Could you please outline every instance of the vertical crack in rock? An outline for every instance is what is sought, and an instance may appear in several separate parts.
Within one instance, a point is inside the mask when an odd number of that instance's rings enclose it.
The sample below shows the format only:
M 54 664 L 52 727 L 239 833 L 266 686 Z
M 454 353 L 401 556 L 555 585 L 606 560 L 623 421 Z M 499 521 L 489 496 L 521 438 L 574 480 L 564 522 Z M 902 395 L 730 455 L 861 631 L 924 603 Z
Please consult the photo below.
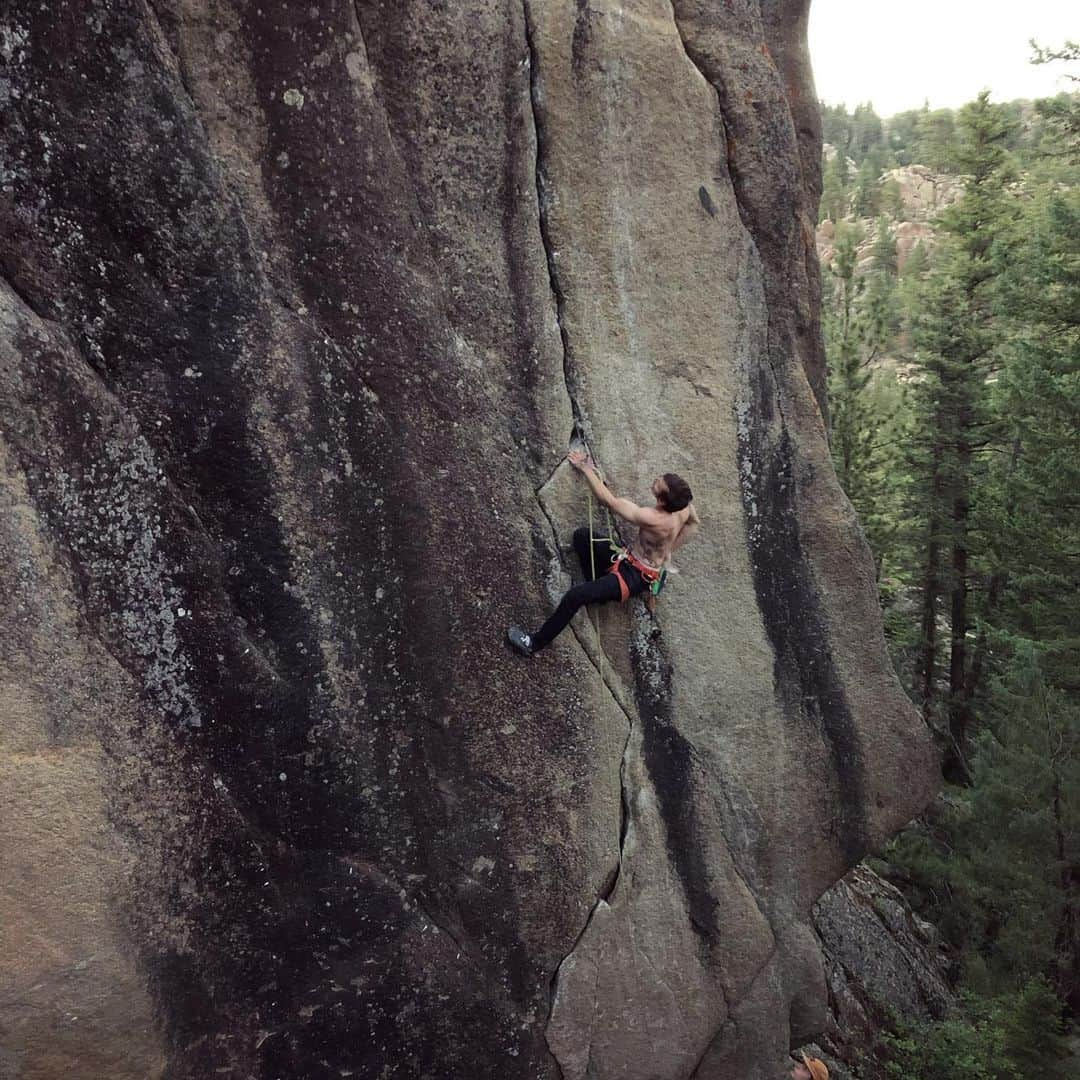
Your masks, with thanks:
M 761 265 L 764 280 L 766 317 L 766 364 L 748 372 L 749 395 L 739 408 L 739 468 L 757 603 L 774 653 L 774 690 L 787 718 L 802 716 L 813 723 L 829 747 L 836 774 L 835 798 L 841 809 L 832 829 L 847 865 L 855 865 L 869 848 L 864 808 L 864 766 L 857 730 L 842 682 L 828 646 L 828 626 L 800 535 L 794 446 L 783 408 L 784 379 L 775 363 L 789 343 L 773 318 L 778 281 L 789 269 L 766 256 L 762 227 L 746 194 L 730 136 L 724 138 L 733 193 L 742 220 Z M 727 90 L 707 59 L 696 51 L 680 25 L 676 0 L 671 1 L 674 22 L 688 60 L 714 90 L 724 132 L 733 130 L 725 104 Z M 778 437 L 768 432 L 774 409 L 779 418 Z
M 588 659 L 601 675 L 603 683 L 616 705 L 626 718 L 629 727 L 632 727 L 631 706 L 624 700 L 622 687 L 612 676 L 614 669 L 610 661 L 602 667 L 598 656 L 604 652 L 598 645 L 595 649 L 589 644 L 589 635 L 582 635 L 575 624 L 571 622 L 570 629 Z M 557 527 L 542 500 L 542 493 L 546 483 L 537 492 L 536 496 L 538 505 L 546 520 L 555 542 L 558 547 L 558 532 Z
M 625 844 L 629 825 L 629 808 L 626 772 L 629 749 L 634 727 L 634 718 L 631 710 L 621 699 L 622 690 L 609 674 L 614 670 L 610 662 L 602 667 L 597 657 L 602 654 L 602 649 L 598 646 L 595 655 L 584 637 L 572 623 L 570 629 L 583 652 L 601 676 L 603 684 L 613 702 L 625 718 L 627 727 L 619 764 L 620 816 L 616 861 L 608 880 L 601 886 L 598 896 L 573 944 L 556 967 L 552 980 L 552 987 L 556 984 L 561 966 L 576 950 L 601 906 L 609 901 L 619 882 L 623 868 Z M 557 535 L 555 525 L 541 503 L 541 508 L 550 525 L 553 535 Z M 552 1008 L 554 1004 L 554 992 L 552 998 Z
M 530 100 L 536 146 L 535 184 L 537 193 L 539 230 L 546 257 L 550 288 L 555 302 L 556 318 L 562 344 L 564 378 L 575 424 L 587 438 L 591 436 L 591 430 L 577 400 L 577 381 L 573 367 L 573 355 L 565 322 L 565 297 L 559 281 L 556 252 L 550 235 L 547 212 L 550 196 L 545 178 L 543 160 L 546 128 L 542 116 L 542 93 L 539 83 L 539 67 L 529 0 L 523 0 L 524 30 L 528 54 L 530 87 Z
M 595 657 L 586 639 L 572 622 L 570 629 L 583 652 L 601 676 L 604 685 L 613 702 L 625 718 L 627 725 L 626 735 L 620 759 L 620 823 L 617 856 L 614 870 L 608 882 L 602 887 L 585 923 L 574 942 L 557 967 L 552 979 L 553 985 L 557 981 L 558 971 L 562 964 L 576 949 L 586 932 L 601 904 L 608 901 L 616 888 L 622 872 L 624 848 L 629 822 L 629 806 L 627 794 L 626 770 L 628 751 L 634 728 L 633 710 L 622 700 L 622 689 L 612 677 L 613 668 L 610 662 L 602 667 L 598 659 L 603 650 L 598 647 Z M 548 523 L 557 544 L 557 528 L 537 492 L 537 502 Z
M 536 147 L 535 183 L 537 196 L 539 231 L 546 258 L 549 280 L 562 347 L 564 381 L 576 429 L 592 444 L 591 427 L 578 401 L 578 382 L 574 370 L 573 355 L 565 319 L 565 296 L 559 280 L 557 257 L 548 222 L 549 191 L 544 172 L 545 132 L 538 60 L 529 0 L 523 0 L 524 29 L 529 63 L 530 101 Z M 620 817 L 616 864 L 610 880 L 602 889 L 574 943 L 557 966 L 552 977 L 551 1008 L 554 1007 L 558 977 L 563 964 L 576 950 L 599 910 L 612 896 L 621 876 L 629 818 L 626 770 L 628 753 L 634 728 L 633 714 L 629 706 L 621 700 L 621 695 L 612 679 L 613 666 L 608 662 L 606 674 L 601 667 L 602 649 L 598 643 L 595 659 L 576 627 L 570 627 L 586 655 L 601 674 L 604 685 L 628 723 L 619 767 Z M 554 541 L 558 550 L 558 531 L 540 497 L 543 488 L 555 475 L 557 467 L 537 492 L 537 501 L 552 531 Z

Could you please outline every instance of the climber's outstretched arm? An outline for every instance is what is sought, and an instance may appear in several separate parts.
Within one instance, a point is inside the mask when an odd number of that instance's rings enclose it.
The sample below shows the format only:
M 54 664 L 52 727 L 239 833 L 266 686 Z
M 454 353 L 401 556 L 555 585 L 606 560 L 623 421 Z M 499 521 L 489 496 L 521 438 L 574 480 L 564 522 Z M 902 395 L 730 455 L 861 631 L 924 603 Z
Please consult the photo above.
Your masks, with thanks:
M 590 465 L 586 454 L 574 450 L 567 456 L 570 463 L 582 473 L 598 501 L 618 516 L 631 523 L 638 524 L 653 524 L 656 514 L 655 509 L 639 506 L 631 500 L 619 497 L 609 490 Z

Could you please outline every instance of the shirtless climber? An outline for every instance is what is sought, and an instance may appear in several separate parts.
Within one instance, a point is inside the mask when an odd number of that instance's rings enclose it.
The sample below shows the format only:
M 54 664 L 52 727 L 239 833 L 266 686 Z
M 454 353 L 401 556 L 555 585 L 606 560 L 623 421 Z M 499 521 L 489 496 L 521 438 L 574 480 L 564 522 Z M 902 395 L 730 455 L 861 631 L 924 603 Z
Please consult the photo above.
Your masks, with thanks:
M 586 581 L 568 590 L 554 612 L 539 630 L 531 634 L 514 625 L 507 631 L 510 644 L 523 656 L 531 656 L 549 644 L 565 627 L 583 604 L 626 600 L 650 589 L 660 577 L 672 555 L 692 536 L 700 524 L 687 483 L 675 473 L 667 473 L 655 480 L 650 489 L 657 503 L 650 507 L 639 506 L 627 499 L 617 497 L 603 483 L 583 451 L 571 451 L 567 458 L 584 476 L 597 500 L 621 518 L 639 527 L 636 544 L 613 555 L 611 537 L 594 537 L 592 557 L 590 557 L 590 529 L 580 528 L 574 532 L 573 541 Z M 592 572 L 592 562 L 596 567 L 596 578 Z
M 794 1056 L 796 1060 L 790 1074 L 792 1080 L 829 1080 L 829 1072 L 827 1067 L 820 1059 L 808 1057 L 804 1052 Z

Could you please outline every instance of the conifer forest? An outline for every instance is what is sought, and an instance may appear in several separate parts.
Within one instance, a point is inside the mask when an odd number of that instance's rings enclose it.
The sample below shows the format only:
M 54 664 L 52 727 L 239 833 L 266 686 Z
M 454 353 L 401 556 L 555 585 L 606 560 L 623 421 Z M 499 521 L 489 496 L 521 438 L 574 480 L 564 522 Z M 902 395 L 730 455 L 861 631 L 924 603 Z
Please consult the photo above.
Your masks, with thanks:
M 818 245 L 822 256 L 833 458 L 873 551 L 888 641 L 899 678 L 938 740 L 944 776 L 939 799 L 872 862 L 876 869 L 901 888 L 917 913 L 936 926 L 958 1007 L 936 1022 L 892 1024 L 878 1048 L 885 1074 L 917 1080 L 1072 1076 L 1068 1050 L 1080 1009 L 1080 217 L 1080 101 L 1074 93 L 1040 101 L 997 104 L 985 93 L 958 110 L 916 110 L 882 120 L 870 106 L 822 106 L 825 153 Z M 1035 51 L 1034 61 L 1076 70 L 1077 47 Z

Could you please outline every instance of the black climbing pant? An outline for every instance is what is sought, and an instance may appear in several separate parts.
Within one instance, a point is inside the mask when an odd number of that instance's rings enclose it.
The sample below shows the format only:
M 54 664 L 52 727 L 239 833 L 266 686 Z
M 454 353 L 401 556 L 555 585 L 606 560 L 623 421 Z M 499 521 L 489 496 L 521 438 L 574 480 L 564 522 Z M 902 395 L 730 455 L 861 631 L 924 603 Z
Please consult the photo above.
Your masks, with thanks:
M 553 613 L 539 630 L 530 636 L 533 652 L 538 651 L 550 643 L 565 627 L 584 604 L 619 601 L 621 592 L 619 582 L 615 574 L 609 572 L 613 552 L 610 540 L 606 537 L 593 537 L 593 547 L 596 575 L 593 579 L 588 528 L 578 528 L 574 533 L 573 544 L 586 581 L 568 590 Z M 649 586 L 636 568 L 624 561 L 620 569 L 631 596 L 645 592 Z

